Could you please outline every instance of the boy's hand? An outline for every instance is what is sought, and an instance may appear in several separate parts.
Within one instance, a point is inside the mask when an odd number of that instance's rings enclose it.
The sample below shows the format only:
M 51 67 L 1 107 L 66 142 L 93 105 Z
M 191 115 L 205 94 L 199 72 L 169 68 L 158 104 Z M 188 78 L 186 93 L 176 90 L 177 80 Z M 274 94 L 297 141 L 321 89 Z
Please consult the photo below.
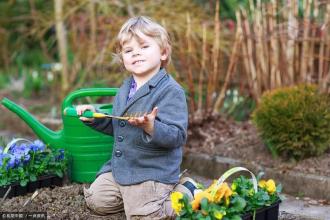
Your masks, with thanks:
M 154 127 L 154 123 L 156 116 L 158 112 L 158 108 L 156 107 L 155 107 L 150 114 L 145 114 L 141 117 L 140 117 L 133 119 L 129 119 L 128 122 L 133 125 L 139 127 L 140 127 L 147 133 L 151 136 L 153 135 Z
M 83 113 L 84 112 L 88 110 L 94 112 L 95 112 L 95 110 L 94 106 L 90 105 L 80 105 L 76 106 L 77 115 L 82 115 Z M 79 117 L 80 120 L 88 122 L 92 122 L 94 120 L 93 118 Z

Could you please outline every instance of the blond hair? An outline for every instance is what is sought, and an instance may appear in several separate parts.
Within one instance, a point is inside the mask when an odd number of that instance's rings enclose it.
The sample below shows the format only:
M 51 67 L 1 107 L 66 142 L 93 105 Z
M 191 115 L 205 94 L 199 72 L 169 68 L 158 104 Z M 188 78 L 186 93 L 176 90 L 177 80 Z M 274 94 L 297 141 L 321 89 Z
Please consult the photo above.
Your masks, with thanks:
M 171 44 L 169 36 L 165 28 L 150 18 L 145 16 L 137 16 L 139 17 L 134 17 L 125 22 L 118 33 L 116 45 L 116 57 L 120 60 L 121 64 L 123 62 L 121 53 L 122 51 L 123 45 L 133 37 L 141 38 L 140 35 L 141 33 L 149 37 L 151 37 L 156 41 L 160 48 L 162 52 L 167 52 L 167 56 L 166 60 L 162 61 L 161 67 L 164 67 L 170 63 L 171 57 Z

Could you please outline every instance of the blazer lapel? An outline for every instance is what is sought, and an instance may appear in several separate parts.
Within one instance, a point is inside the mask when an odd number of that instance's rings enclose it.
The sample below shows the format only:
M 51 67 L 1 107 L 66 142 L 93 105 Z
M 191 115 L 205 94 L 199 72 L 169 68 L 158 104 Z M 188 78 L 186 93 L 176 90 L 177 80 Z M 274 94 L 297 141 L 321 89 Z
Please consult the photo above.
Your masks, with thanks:
M 128 94 L 129 92 L 132 79 L 132 77 L 130 77 L 124 81 L 122 86 L 120 90 L 119 90 L 120 92 L 118 98 L 119 103 L 118 104 L 118 108 L 116 112 L 116 115 L 121 116 L 123 112 L 126 107 Z
M 150 92 L 149 86 L 147 83 L 145 84 L 139 89 L 138 89 L 131 99 L 129 100 L 125 106 L 125 107 L 120 110 L 120 114 L 118 115 L 122 115 L 125 114 L 125 113 L 131 105 L 135 103 L 137 100 L 146 95 Z M 125 103 L 126 103 L 128 92 L 125 98 Z
M 123 91 L 120 95 L 120 108 L 118 112 L 119 114 L 117 115 L 123 116 L 121 115 L 125 114 L 129 107 L 142 97 L 149 94 L 151 90 L 150 87 L 156 87 L 156 86 L 161 79 L 166 75 L 166 73 L 165 69 L 161 69 L 157 74 L 140 88 L 139 88 L 130 100 L 126 103 L 127 98 L 130 88 L 132 77 L 124 83 L 123 87 Z

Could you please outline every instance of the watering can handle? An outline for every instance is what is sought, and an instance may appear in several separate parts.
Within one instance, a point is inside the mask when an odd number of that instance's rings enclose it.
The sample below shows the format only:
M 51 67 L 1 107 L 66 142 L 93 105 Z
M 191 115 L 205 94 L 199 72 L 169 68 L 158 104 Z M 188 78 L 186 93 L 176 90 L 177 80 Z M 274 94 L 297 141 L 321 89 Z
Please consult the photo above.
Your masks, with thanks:
M 65 108 L 63 112 L 64 114 L 65 115 L 74 117 L 78 117 L 78 115 L 76 109 L 71 107 L 66 107 L 68 108 Z M 90 111 L 86 111 L 80 116 L 84 117 L 89 118 L 94 118 L 94 112 Z
M 62 112 L 67 107 L 71 107 L 74 100 L 78 98 L 92 96 L 114 96 L 117 94 L 118 90 L 118 88 L 87 88 L 85 89 L 80 89 L 69 94 L 64 100 L 62 104 Z

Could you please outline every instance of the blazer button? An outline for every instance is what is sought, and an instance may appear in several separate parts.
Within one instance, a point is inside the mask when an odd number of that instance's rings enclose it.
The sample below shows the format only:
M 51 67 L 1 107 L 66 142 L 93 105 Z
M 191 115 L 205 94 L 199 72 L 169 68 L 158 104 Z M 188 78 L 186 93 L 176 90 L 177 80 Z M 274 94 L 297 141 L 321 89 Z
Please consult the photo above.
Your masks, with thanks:
M 117 157 L 121 157 L 122 156 L 122 152 L 118 150 L 115 151 L 115 156 Z
M 120 127 L 125 127 L 126 123 L 125 121 L 121 120 L 119 122 Z
M 119 142 L 122 142 L 124 139 L 124 137 L 122 136 L 118 136 L 117 138 Z

